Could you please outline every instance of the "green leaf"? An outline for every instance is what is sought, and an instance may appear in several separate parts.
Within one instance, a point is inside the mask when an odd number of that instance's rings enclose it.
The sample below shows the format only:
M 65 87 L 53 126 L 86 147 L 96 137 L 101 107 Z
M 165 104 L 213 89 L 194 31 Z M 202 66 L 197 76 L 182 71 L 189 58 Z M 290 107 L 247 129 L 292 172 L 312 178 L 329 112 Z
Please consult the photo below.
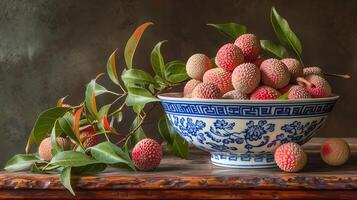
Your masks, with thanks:
M 213 68 L 217 68 L 218 67 L 215 62 L 215 57 L 214 57 L 210 59 L 212 67 Z
M 121 77 L 123 81 L 127 84 L 127 83 L 132 84 L 157 84 L 154 78 L 148 73 L 142 70 L 136 69 L 130 69 L 124 71 Z
M 117 72 L 115 57 L 116 56 L 117 48 L 110 56 L 108 59 L 107 64 L 107 72 L 109 76 L 109 77 L 112 81 L 113 82 L 117 85 L 121 85 L 120 84 Z
M 171 139 L 170 131 L 171 133 L 170 127 L 168 123 L 167 117 L 164 115 L 163 114 L 158 122 L 158 128 L 159 132 L 162 137 L 168 144 L 172 144 L 174 142 Z
M 173 83 L 179 83 L 187 80 L 189 77 L 186 72 L 186 66 L 184 62 L 180 61 L 173 61 L 166 64 L 165 76 L 166 80 L 167 80 Z
M 170 147 L 171 152 L 175 155 L 182 158 L 186 159 L 188 158 L 189 150 L 189 145 L 187 141 L 182 138 L 179 134 L 175 134 L 173 143 Z
M 224 24 L 208 24 L 206 25 L 211 26 L 215 28 L 225 35 L 234 40 L 241 35 L 246 33 L 247 31 L 247 30 L 246 26 L 235 23 L 226 23 Z
M 31 172 L 33 173 L 50 174 L 60 174 L 61 172 L 60 168 L 59 166 L 47 165 L 49 164 L 45 162 L 41 163 L 35 162 L 37 163 L 33 163 L 31 167 Z
M 295 34 L 291 29 L 287 21 L 287 20 L 280 16 L 274 7 L 272 7 L 271 12 L 271 21 L 272 25 L 277 37 L 282 43 L 283 44 L 288 46 L 300 57 L 301 57 L 302 51 L 302 46 L 300 41 Z
M 87 166 L 76 167 L 72 167 L 72 173 L 75 174 L 90 174 L 97 173 L 101 172 L 105 170 L 107 166 L 107 164 L 103 163 L 94 163 L 96 164 L 85 165 Z
M 260 40 L 260 42 L 262 49 L 266 50 L 265 51 L 274 55 L 281 59 L 289 57 L 289 54 L 285 47 L 281 45 L 275 43 L 269 40 Z
M 69 121 L 65 118 L 60 118 L 58 121 L 59 124 L 63 132 L 73 140 L 79 145 L 83 148 L 83 146 L 81 142 L 79 136 L 78 138 L 76 134 L 73 130 L 71 126 Z
M 73 196 L 75 196 L 75 194 L 72 188 L 71 183 L 71 167 L 65 167 L 60 175 L 60 181 L 63 185 L 64 186 L 70 191 Z
M 289 99 L 288 98 L 289 92 L 288 92 L 284 93 L 284 94 L 279 96 L 278 99 L 285 100 Z
M 188 142 L 182 138 L 170 124 L 169 121 L 165 115 L 163 115 L 160 119 L 158 123 L 158 128 L 160 133 L 163 138 L 168 144 L 171 153 L 175 155 L 176 156 L 187 159 L 188 158 L 189 148 Z
M 104 142 L 92 147 L 91 148 L 91 155 L 97 160 L 103 163 L 110 164 L 114 164 L 123 163 L 127 165 L 134 170 L 135 170 L 135 168 L 132 162 L 128 153 L 126 153 L 122 150 L 116 145 L 112 143 L 108 142 Z
M 95 85 L 95 95 L 98 96 L 102 94 L 109 92 L 108 91 L 105 87 L 97 83 Z
M 4 170 L 12 172 L 18 171 L 27 170 L 31 167 L 31 165 L 37 162 L 44 162 L 40 160 L 37 154 L 18 154 L 14 156 L 9 160 L 8 160 L 4 168 Z
M 151 64 L 154 71 L 157 75 L 163 78 L 165 75 L 165 65 L 163 57 L 160 50 L 162 44 L 168 41 L 166 41 L 165 39 L 165 41 L 161 41 L 155 45 L 155 46 L 151 53 Z
M 98 119 L 98 113 L 97 109 L 95 95 L 96 97 L 96 87 L 98 87 L 96 83 L 96 81 L 101 75 L 100 73 L 95 79 L 91 80 L 88 84 L 86 88 L 85 95 L 85 105 L 90 114 L 96 119 Z
M 55 156 L 54 156 L 50 163 L 50 164 L 64 167 L 76 167 L 85 166 L 90 164 L 101 163 L 101 162 L 96 160 L 89 156 L 81 152 L 75 151 L 62 151 L 64 152 L 60 152 Z
M 29 152 L 31 147 L 35 141 L 34 135 L 34 131 L 32 128 L 32 130 L 26 144 L 25 151 L 27 153 Z
M 69 96 L 67 96 L 60 98 L 57 102 L 57 107 L 62 107 L 64 100 Z
M 146 137 L 145 133 L 142 127 L 140 126 L 135 132 L 134 134 L 133 132 L 133 135 L 129 137 L 130 143 L 133 148 L 140 140 L 147 138 Z M 134 129 L 139 125 L 140 121 L 140 119 L 138 115 L 134 120 L 130 128 L 130 132 L 131 131 Z
M 57 119 L 53 128 L 52 127 L 51 136 L 50 134 L 51 139 L 52 151 L 51 151 L 53 156 L 55 156 L 58 152 L 63 151 L 62 147 L 58 144 L 57 139 L 57 138 L 62 132 L 63 131 L 58 131 L 61 129 L 58 129 L 59 125 L 58 121 Z
M 153 23 L 151 22 L 146 22 L 138 27 L 134 32 L 127 42 L 124 52 L 124 56 L 127 68 L 131 69 L 132 67 L 133 57 L 138 44 L 141 38 L 143 33 L 148 26 L 153 25 Z
M 49 135 L 53 127 L 56 120 L 64 115 L 69 109 L 70 108 L 56 107 L 45 111 L 40 114 L 33 128 L 33 137 L 36 143 L 39 144 L 45 138 Z M 30 141 L 31 139 L 31 134 L 29 140 Z
M 128 95 L 126 99 L 126 104 L 129 106 L 139 105 L 143 105 L 147 103 L 152 102 L 159 101 L 159 99 L 152 95 L 147 89 L 139 87 L 128 87 Z

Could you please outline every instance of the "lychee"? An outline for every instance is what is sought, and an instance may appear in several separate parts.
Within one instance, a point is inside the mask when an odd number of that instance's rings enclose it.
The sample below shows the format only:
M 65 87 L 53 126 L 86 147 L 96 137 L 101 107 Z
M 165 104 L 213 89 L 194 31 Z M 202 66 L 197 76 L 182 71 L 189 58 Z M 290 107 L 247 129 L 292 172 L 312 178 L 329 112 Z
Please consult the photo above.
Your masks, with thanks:
M 235 90 L 239 90 L 243 93 L 248 94 L 252 92 L 259 84 L 261 79 L 261 74 L 259 68 L 255 65 L 251 63 L 243 63 L 235 68 L 232 75 L 232 83 Z
M 324 162 L 328 164 L 328 165 L 337 166 L 342 165 L 347 162 L 350 157 L 351 154 L 349 146 L 345 140 L 337 138 L 330 138 L 332 139 L 327 139 L 321 146 L 321 156 Z
M 215 58 L 215 61 L 218 67 L 220 67 L 228 71 L 232 71 L 240 64 L 244 62 L 244 57 L 242 51 L 235 45 L 230 43 L 222 46 L 218 51 Z
M 99 143 L 99 139 L 98 135 L 95 135 L 95 132 L 92 126 L 91 125 L 87 126 L 87 127 L 80 131 L 80 140 L 85 148 L 93 147 Z
M 272 88 L 268 86 L 260 86 L 251 94 L 250 99 L 253 100 L 270 100 L 277 99 L 280 95 L 278 91 L 273 88 Z
M 319 98 L 328 97 L 332 95 L 332 90 L 330 85 L 325 79 L 320 76 L 316 75 L 309 75 L 304 78 L 312 85 L 306 85 L 304 86 L 312 97 L 317 98 Z
M 233 90 L 232 81 L 232 73 L 227 71 L 222 68 L 214 68 L 207 71 L 206 72 L 203 77 L 203 82 L 206 83 L 212 83 L 216 85 L 220 89 L 221 93 L 222 94 L 223 94 L 229 91 Z
M 275 152 L 274 157 L 275 161 L 280 169 L 287 172 L 297 172 L 299 171 L 306 165 L 307 161 L 307 156 L 302 147 L 296 143 L 285 143 L 278 147 Z
M 256 60 L 259 55 L 261 50 L 260 43 L 257 37 L 253 34 L 243 34 L 237 38 L 234 44 L 240 48 L 244 56 L 245 62 L 252 62 Z
M 190 98 L 193 90 L 198 84 L 202 83 L 201 81 L 194 79 L 192 79 L 186 83 L 184 87 L 184 91 L 183 93 L 184 97 L 186 97 Z
M 262 62 L 260 67 L 262 79 L 262 83 L 265 85 L 278 89 L 282 88 L 288 84 L 290 80 L 290 73 L 284 63 L 277 59 L 272 58 L 266 60 Z
M 292 100 L 293 99 L 302 99 L 311 98 L 311 96 L 305 88 L 299 85 L 295 85 L 293 86 L 289 89 L 288 98 L 288 99 Z
M 281 60 L 286 66 L 291 75 L 290 82 L 295 82 L 296 80 L 296 78 L 303 76 L 303 67 L 300 62 L 296 59 L 292 58 L 286 58 Z
M 225 99 L 233 99 L 244 100 L 248 100 L 249 98 L 250 97 L 246 94 L 245 94 L 238 90 L 233 90 L 231 91 L 230 91 L 224 94 L 223 97 Z
M 46 137 L 48 138 L 43 139 L 40 144 L 38 150 L 39 155 L 43 160 L 50 161 L 52 158 L 52 150 L 51 137 Z M 59 137 L 57 138 L 56 139 L 57 142 L 65 151 L 68 146 L 69 143 L 68 142 L 65 138 Z
M 261 64 L 264 60 L 264 58 L 263 57 L 258 57 L 257 60 L 256 60 L 252 63 L 255 64 L 259 69 Z
M 210 99 L 217 99 L 221 97 L 222 95 L 220 90 L 217 85 L 216 85 L 212 83 L 204 83 L 204 82 L 197 85 L 192 92 L 192 98 Z
M 154 140 L 152 139 L 143 139 L 137 143 L 133 149 L 131 154 L 132 156 L 132 160 L 135 166 L 140 170 L 146 171 L 156 169 L 154 168 L 158 167 L 161 161 L 162 155 L 162 149 L 160 144 Z
M 285 86 L 282 88 L 276 90 L 281 94 L 284 94 L 288 92 L 289 90 L 293 85 L 294 84 L 289 84 Z
M 190 77 L 197 80 L 202 80 L 204 73 L 208 70 L 212 68 L 211 62 L 209 58 L 206 55 L 199 53 L 191 56 L 188 60 L 186 64 L 186 71 L 189 77 Z

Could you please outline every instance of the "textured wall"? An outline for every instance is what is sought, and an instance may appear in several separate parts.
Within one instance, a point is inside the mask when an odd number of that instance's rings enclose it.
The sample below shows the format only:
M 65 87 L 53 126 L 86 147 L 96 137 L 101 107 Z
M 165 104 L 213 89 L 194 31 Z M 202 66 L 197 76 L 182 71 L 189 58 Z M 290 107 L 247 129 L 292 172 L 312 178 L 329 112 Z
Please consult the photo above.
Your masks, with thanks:
M 131 1 L 105 0 L 100 1 L 88 0 L 1 0 L 0 5 L 0 135 L 0 163 L 4 162 L 11 154 L 23 152 L 27 136 L 39 112 L 54 105 L 59 98 L 68 94 L 70 102 L 77 103 L 83 98 L 84 85 L 98 73 L 103 71 L 108 55 L 117 47 L 122 51 L 127 39 L 136 26 L 146 21 L 152 21 L 156 24 L 146 32 L 140 45 L 134 62 L 135 66 L 149 69 L 149 54 L 154 44 L 166 38 L 170 42 L 164 45 L 163 50 L 166 60 L 177 59 L 185 60 L 196 51 L 214 55 L 218 47 L 226 42 L 226 38 L 204 24 L 209 23 L 237 22 L 247 25 L 250 30 L 262 38 L 275 39 L 268 17 L 271 5 L 275 5 L 280 13 L 287 18 L 303 44 L 305 63 L 322 66 L 329 72 L 348 72 L 355 77 L 347 81 L 330 78 L 334 91 L 342 96 L 327 124 L 318 136 L 356 136 L 355 129 L 357 105 L 356 101 L 357 67 L 357 1 L 352 0 L 336 1 L 319 0 L 277 1 L 249 0 L 243 1 L 222 1 L 214 0 L 206 1 L 176 0 Z

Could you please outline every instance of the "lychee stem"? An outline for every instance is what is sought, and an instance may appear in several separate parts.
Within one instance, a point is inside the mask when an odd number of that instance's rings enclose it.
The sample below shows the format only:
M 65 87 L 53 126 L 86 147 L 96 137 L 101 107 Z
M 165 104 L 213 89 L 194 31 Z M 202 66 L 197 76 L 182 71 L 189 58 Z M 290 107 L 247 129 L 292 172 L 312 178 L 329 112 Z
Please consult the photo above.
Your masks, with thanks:
M 309 87 L 314 87 L 316 86 L 312 83 L 306 80 L 305 78 L 301 77 L 297 77 L 296 80 L 297 82 L 308 86 Z
M 339 74 L 329 73 L 323 72 L 324 75 L 328 76 L 332 76 L 341 78 L 348 79 L 352 77 L 348 74 Z

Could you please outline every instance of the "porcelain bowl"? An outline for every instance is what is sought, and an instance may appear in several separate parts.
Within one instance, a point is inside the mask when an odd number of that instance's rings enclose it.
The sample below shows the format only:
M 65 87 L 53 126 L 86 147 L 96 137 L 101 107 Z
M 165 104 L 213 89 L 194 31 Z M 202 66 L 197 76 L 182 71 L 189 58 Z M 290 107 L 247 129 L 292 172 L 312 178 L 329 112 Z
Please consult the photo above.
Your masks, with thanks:
M 306 143 L 324 124 L 329 114 L 332 110 L 339 96 L 335 95 L 327 98 L 318 98 L 294 100 L 267 100 L 263 101 L 243 100 L 219 99 L 201 99 L 183 98 L 181 93 L 166 93 L 158 96 L 169 120 L 171 124 L 183 138 L 196 147 L 211 153 L 211 160 L 214 165 L 226 167 L 241 168 L 267 168 L 276 166 L 273 155 L 273 153 L 278 146 L 284 143 L 291 142 L 302 144 Z

